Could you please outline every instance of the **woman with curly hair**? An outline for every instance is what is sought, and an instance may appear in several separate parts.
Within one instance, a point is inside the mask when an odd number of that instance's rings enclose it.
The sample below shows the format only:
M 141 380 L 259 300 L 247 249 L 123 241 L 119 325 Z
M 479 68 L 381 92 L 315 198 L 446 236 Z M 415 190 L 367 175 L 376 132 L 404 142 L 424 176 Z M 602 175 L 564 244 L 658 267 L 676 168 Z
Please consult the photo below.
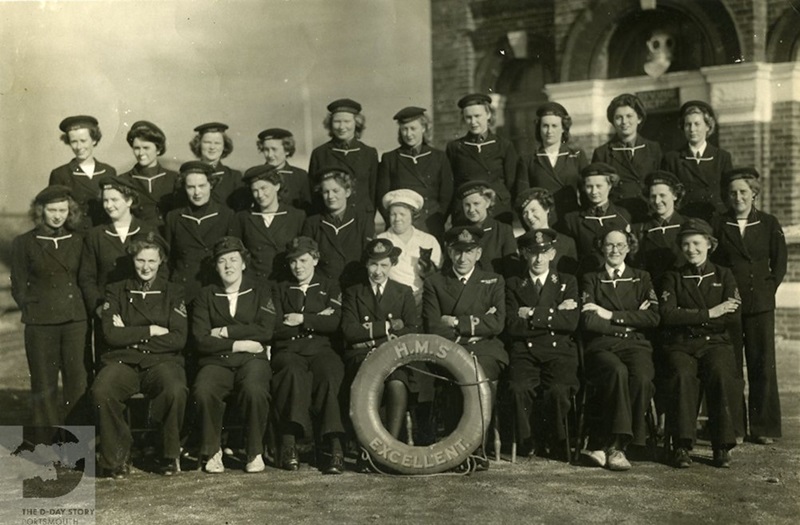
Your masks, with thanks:
M 233 142 L 226 132 L 230 126 L 219 122 L 209 122 L 193 128 L 196 134 L 190 142 L 189 146 L 193 154 L 201 161 L 210 165 L 213 169 L 212 173 L 218 180 L 212 191 L 212 200 L 216 203 L 236 211 L 243 209 L 247 206 L 249 199 L 242 183 L 242 173 L 223 164 L 222 160 L 230 155 L 234 150 Z
M 48 185 L 63 185 L 71 188 L 73 197 L 80 207 L 83 216 L 79 229 L 84 230 L 102 223 L 105 219 L 102 204 L 98 198 L 99 190 L 98 181 L 101 176 L 117 176 L 116 170 L 111 166 L 94 159 L 94 149 L 101 140 L 102 134 L 97 120 L 94 116 L 82 115 L 68 117 L 61 121 L 58 128 L 62 131 L 61 140 L 72 149 L 74 157 L 69 163 L 58 167 L 51 172 Z
M 648 140 L 638 132 L 647 117 L 645 106 L 637 96 L 626 93 L 617 96 L 610 103 L 607 109 L 607 119 L 613 125 L 615 133 L 611 140 L 595 149 L 591 162 L 603 162 L 612 166 L 618 174 L 620 181 L 611 196 L 614 202 L 628 211 L 636 222 L 643 222 L 647 216 L 647 204 L 642 195 L 644 179 L 647 174 L 660 168 L 662 161 L 662 154 L 659 142 Z
M 549 102 L 540 106 L 537 110 L 534 125 L 536 141 L 541 144 L 536 153 L 522 157 L 519 163 L 516 180 L 517 188 L 517 198 L 528 187 L 538 187 L 546 189 L 551 193 L 554 203 L 552 223 L 556 224 L 569 212 L 580 209 L 579 200 L 580 172 L 588 163 L 583 151 L 569 145 L 572 118 L 561 104 Z
M 725 213 L 726 207 L 719 193 L 719 189 L 723 174 L 733 168 L 730 153 L 707 142 L 716 131 L 717 121 L 712 107 L 705 102 L 693 100 L 684 104 L 680 110 L 679 126 L 686 138 L 687 144 L 680 150 L 668 152 L 665 156 L 663 162 L 664 169 L 675 174 L 683 185 L 686 191 L 685 198 L 680 211 L 688 217 L 697 217 L 709 222 L 715 213 Z
M 365 270 L 360 258 L 368 241 L 374 237 L 374 212 L 366 211 L 362 206 L 356 207 L 349 204 L 357 196 L 357 187 L 354 175 L 338 168 L 322 169 L 315 191 L 321 195 L 325 208 L 324 213 L 307 218 L 301 234 L 314 240 L 319 244 L 320 260 L 320 274 L 339 283 L 343 289 L 359 281 Z
M 322 183 L 318 175 L 323 168 L 336 168 L 350 173 L 359 191 L 350 201 L 350 206 L 367 212 L 373 220 L 376 207 L 376 183 L 378 168 L 378 154 L 376 149 L 365 144 L 360 140 L 365 129 L 365 117 L 360 103 L 350 99 L 338 99 L 327 106 L 328 114 L 322 123 L 332 139 L 316 148 L 311 153 L 309 168 L 315 186 Z M 314 212 L 324 213 L 325 206 L 321 199 L 317 199 Z
M 449 161 L 444 152 L 430 146 L 432 120 L 426 113 L 426 109 L 412 106 L 404 108 L 393 115 L 398 125 L 398 140 L 400 147 L 383 155 L 379 166 L 377 195 L 379 199 L 390 191 L 403 189 L 412 190 L 423 197 L 423 205 L 414 221 L 414 227 L 441 240 L 453 193 L 453 176 Z M 385 223 L 389 224 L 389 210 L 381 208 Z
M 36 227 L 13 240 L 11 274 L 12 294 L 22 313 L 22 321 L 25 325 L 25 347 L 30 373 L 32 397 L 32 425 L 42 427 L 60 425 L 78 414 L 74 409 L 87 388 L 87 373 L 83 363 L 87 330 L 87 316 L 78 282 L 78 273 L 84 237 L 74 230 L 81 221 L 79 206 L 72 197 L 70 188 L 62 185 L 53 185 L 42 190 L 34 199 L 29 213 Z M 63 401 L 59 402 L 59 372 L 63 383 Z
M 270 128 L 262 131 L 258 134 L 257 148 L 263 154 L 267 166 L 275 169 L 282 179 L 282 201 L 287 204 L 306 213 L 310 213 L 311 199 L 311 191 L 309 175 L 305 170 L 292 165 L 288 161 L 296 151 L 296 140 L 290 131 L 279 128 Z
M 596 237 L 596 248 L 603 258 L 603 265 L 599 270 L 587 273 L 582 278 L 582 319 L 585 342 L 585 372 L 590 394 L 587 400 L 587 413 L 595 415 L 588 423 L 589 437 L 586 454 L 594 464 L 614 471 L 631 469 L 631 465 L 626 456 L 628 445 L 644 446 L 647 435 L 645 416 L 654 393 L 654 367 L 652 357 L 652 347 L 646 335 L 647 330 L 657 327 L 659 323 L 658 301 L 648 273 L 630 266 L 626 259 L 636 253 L 637 241 L 634 233 L 612 225 Z

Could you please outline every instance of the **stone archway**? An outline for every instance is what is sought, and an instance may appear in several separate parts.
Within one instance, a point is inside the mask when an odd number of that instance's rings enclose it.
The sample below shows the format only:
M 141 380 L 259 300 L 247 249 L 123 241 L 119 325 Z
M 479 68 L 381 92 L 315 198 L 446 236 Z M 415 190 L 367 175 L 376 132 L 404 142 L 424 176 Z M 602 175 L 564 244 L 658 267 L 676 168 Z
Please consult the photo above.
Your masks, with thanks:
M 769 33 L 767 45 L 767 61 L 775 63 L 800 61 L 800 31 L 797 30 L 800 25 L 800 12 L 796 11 L 795 8 L 789 7 L 782 14 Z
M 693 69 L 699 67 L 734 63 L 743 59 L 738 31 L 733 19 L 721 1 L 683 2 L 676 0 L 660 0 L 654 10 L 643 10 L 639 1 L 600 0 L 580 14 L 566 40 L 559 76 L 561 82 L 596 79 L 619 78 L 637 72 L 627 70 L 620 64 L 624 58 L 617 53 L 611 55 L 611 49 L 629 49 L 633 54 L 623 53 L 629 60 L 643 44 L 650 35 L 641 36 L 648 24 L 655 26 L 659 22 L 670 22 L 681 34 L 691 36 L 690 41 L 702 46 L 700 53 L 690 50 L 680 57 L 679 70 Z

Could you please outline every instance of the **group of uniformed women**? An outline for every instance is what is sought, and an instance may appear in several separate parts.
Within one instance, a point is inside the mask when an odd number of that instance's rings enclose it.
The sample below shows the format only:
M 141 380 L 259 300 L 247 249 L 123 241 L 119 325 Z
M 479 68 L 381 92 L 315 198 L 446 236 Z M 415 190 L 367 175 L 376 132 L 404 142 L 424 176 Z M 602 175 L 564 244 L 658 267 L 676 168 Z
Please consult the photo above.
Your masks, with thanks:
M 234 404 L 244 425 L 245 471 L 263 471 L 262 440 L 272 412 L 280 441 L 279 467 L 298 469 L 297 438 L 315 437 L 324 473 L 342 473 L 347 422 L 341 396 L 367 353 L 390 338 L 423 330 L 453 339 L 477 356 L 494 388 L 505 375 L 515 410 L 515 432 L 525 446 L 554 447 L 564 439 L 563 422 L 578 381 L 576 340 L 585 343 L 585 377 L 591 414 L 587 457 L 615 471 L 630 468 L 625 449 L 645 442 L 644 416 L 654 394 L 666 418 L 677 467 L 689 466 L 700 389 L 705 392 L 715 464 L 728 467 L 731 449 L 747 428 L 741 412 L 743 354 L 748 360 L 750 438 L 761 444 L 780 436 L 780 411 L 775 367 L 774 294 L 786 271 L 786 246 L 778 220 L 753 206 L 760 189 L 757 170 L 732 167 L 730 154 L 706 142 L 717 126 L 712 107 L 698 100 L 683 105 L 679 122 L 688 140 L 684 149 L 662 155 L 659 145 L 637 133 L 647 111 L 636 95 L 620 94 L 607 107 L 615 137 L 594 151 L 592 164 L 569 141 L 570 115 L 555 101 L 540 106 L 535 123 L 538 152 L 519 159 L 512 144 L 492 131 L 494 113 L 489 96 L 473 93 L 457 102 L 469 132 L 440 151 L 430 146 L 431 121 L 424 108 L 406 107 L 396 114 L 400 147 L 383 155 L 361 141 L 366 122 L 360 104 L 347 98 L 331 102 L 324 124 L 332 139 L 313 150 L 308 173 L 287 163 L 296 148 L 291 131 L 273 127 L 258 134 L 257 146 L 267 162 L 241 173 L 221 164 L 234 148 L 224 123 L 198 125 L 190 147 L 196 158 L 173 172 L 158 164 L 167 147 L 164 132 L 152 122 L 136 121 L 126 135 L 137 163 L 122 175 L 93 157 L 102 133 L 92 116 L 68 117 L 59 126 L 76 158 L 51 172 L 50 184 L 37 195 L 30 210 L 36 228 L 14 240 L 13 294 L 22 311 L 36 425 L 55 425 L 74 415 L 82 397 L 93 400 L 101 439 L 101 466 L 118 478 L 129 470 L 131 435 L 123 414 L 125 400 L 140 391 L 151 400 L 150 418 L 161 422 L 163 473 L 176 473 L 184 418 L 198 431 L 206 472 L 224 471 L 220 437 L 226 404 Z M 387 379 L 387 428 L 399 436 L 409 398 L 424 383 L 413 370 L 399 369 Z M 515 240 L 511 224 L 516 213 L 527 232 Z M 388 228 L 375 236 L 375 211 L 382 215 Z M 59 371 L 64 385 L 63 407 L 56 400 Z

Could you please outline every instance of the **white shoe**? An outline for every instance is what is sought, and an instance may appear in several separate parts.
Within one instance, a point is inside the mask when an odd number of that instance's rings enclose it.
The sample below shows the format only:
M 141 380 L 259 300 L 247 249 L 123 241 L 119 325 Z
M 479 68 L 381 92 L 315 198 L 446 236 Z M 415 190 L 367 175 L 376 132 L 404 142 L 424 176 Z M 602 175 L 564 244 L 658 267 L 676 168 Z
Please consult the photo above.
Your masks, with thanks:
M 606 465 L 609 470 L 616 471 L 625 471 L 631 469 L 631 464 L 627 459 L 624 452 L 618 449 L 610 448 L 606 452 L 607 459 L 606 461 Z
M 224 472 L 223 457 L 222 450 L 217 450 L 219 451 L 208 459 L 205 465 L 205 471 L 208 473 L 220 473 Z
M 247 462 L 245 469 L 246 473 L 256 473 L 261 472 L 265 470 L 265 464 L 262 455 L 258 454 Z
M 599 467 L 605 467 L 607 462 L 607 458 L 604 450 L 588 450 L 583 452 L 589 459 L 591 463 Z

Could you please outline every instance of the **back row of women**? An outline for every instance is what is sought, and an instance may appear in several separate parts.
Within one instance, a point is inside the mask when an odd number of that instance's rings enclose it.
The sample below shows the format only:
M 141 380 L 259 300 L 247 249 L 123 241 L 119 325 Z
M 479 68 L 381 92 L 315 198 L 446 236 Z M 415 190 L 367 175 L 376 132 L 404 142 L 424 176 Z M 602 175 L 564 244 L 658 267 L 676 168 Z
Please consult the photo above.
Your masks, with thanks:
M 715 131 L 714 111 L 704 102 L 688 102 L 680 111 L 688 142 L 685 151 L 670 152 L 663 159 L 658 145 L 639 136 L 638 129 L 646 115 L 642 103 L 634 95 L 619 95 L 607 108 L 617 134 L 588 164 L 582 152 L 568 145 L 571 120 L 564 107 L 552 102 L 539 108 L 535 129 L 542 146 L 534 156 L 518 159 L 511 144 L 488 129 L 494 112 L 486 95 L 468 95 L 459 101 L 468 134 L 448 144 L 446 153 L 427 145 L 430 122 L 423 108 L 409 107 L 397 113 L 399 148 L 383 155 L 359 141 L 365 122 L 359 103 L 345 99 L 332 102 L 325 123 L 332 140 L 312 151 L 310 174 L 288 164 L 295 142 L 288 131 L 275 128 L 260 132 L 257 144 L 268 162 L 239 174 L 219 161 L 233 150 L 224 123 L 210 123 L 197 127 L 191 150 L 201 159 L 181 165 L 180 174 L 165 170 L 157 162 L 167 143 L 158 126 L 141 120 L 131 127 L 128 140 L 138 161 L 131 171 L 117 177 L 114 169 L 93 159 L 93 149 L 101 137 L 97 121 L 88 115 L 65 119 L 60 126 L 76 157 L 71 163 L 52 171 L 49 188 L 39 193 L 31 210 L 37 228 L 15 240 L 12 291 L 22 310 L 33 391 L 35 424 L 56 424 L 61 420 L 55 394 L 59 369 L 63 372 L 66 402 L 72 406 L 85 390 L 94 366 L 83 367 L 86 326 L 94 326 L 94 354 L 102 367 L 92 393 L 99 409 L 102 442 L 125 442 L 127 438 L 120 410 L 125 397 L 158 385 L 185 385 L 168 395 L 161 390 L 154 410 L 174 422 L 165 434 L 164 458 L 175 459 L 176 423 L 183 419 L 179 390 L 186 385 L 173 369 L 165 378 L 152 376 L 164 353 L 180 361 L 181 330 L 168 327 L 192 318 L 193 352 L 227 370 L 232 354 L 265 354 L 264 344 L 273 343 L 272 368 L 262 363 L 254 381 L 260 384 L 274 371 L 273 394 L 288 412 L 282 413 L 283 465 L 295 465 L 293 438 L 306 429 L 305 388 L 317 394 L 313 397 L 314 414 L 333 414 L 329 376 L 322 386 L 315 369 L 330 374 L 339 355 L 318 360 L 316 333 L 334 334 L 339 329 L 338 290 L 354 288 L 371 280 L 374 295 L 381 270 L 366 271 L 378 254 L 393 253 L 383 273 L 409 287 L 415 310 L 425 314 L 425 330 L 462 338 L 474 354 L 508 327 L 508 335 L 525 343 L 522 347 L 488 345 L 493 361 L 481 364 L 495 380 L 511 357 L 509 372 L 513 384 L 526 384 L 519 402 L 547 385 L 549 375 L 533 371 L 548 367 L 538 336 L 549 331 L 556 310 L 572 310 L 572 299 L 585 315 L 586 330 L 615 337 L 614 343 L 587 348 L 588 376 L 595 372 L 599 383 L 610 386 L 610 370 L 625 362 L 628 345 L 621 343 L 646 338 L 643 330 L 659 324 L 650 314 L 661 296 L 663 322 L 700 326 L 681 333 L 688 341 L 700 338 L 699 358 L 707 354 L 712 334 L 731 347 L 737 378 L 742 370 L 742 347 L 748 359 L 750 435 L 759 443 L 781 435 L 774 353 L 774 293 L 786 270 L 786 248 L 778 221 L 754 207 L 760 178 L 753 168 L 732 169 L 730 155 L 705 141 Z M 488 293 L 490 319 L 473 318 L 479 306 L 458 313 L 462 291 L 422 293 L 438 272 L 445 280 L 461 275 L 469 284 L 476 264 L 484 274 L 479 283 L 503 276 L 534 286 L 535 267 L 553 269 L 554 280 L 583 276 L 583 299 L 568 297 L 536 313 L 538 293 L 517 308 L 531 332 L 514 332 L 514 309 L 498 315 L 505 302 Z M 344 344 L 334 338 L 331 348 L 369 350 L 387 336 L 420 325 L 378 312 L 355 316 L 369 337 L 356 343 L 343 322 Z M 697 303 L 676 305 L 691 310 L 678 318 L 663 312 L 663 304 L 682 297 L 665 276 L 695 259 L 694 270 L 680 270 L 721 297 L 706 291 L 687 292 Z M 594 448 L 598 462 L 611 467 L 625 465 L 626 436 L 637 432 L 607 431 L 615 436 Z M 216 385 L 207 392 L 216 407 L 235 383 L 239 390 L 244 378 L 224 373 L 197 375 L 196 385 Z M 707 266 L 697 249 L 678 245 L 697 234 L 716 247 L 715 262 L 732 269 L 735 282 Z M 252 319 L 232 334 L 225 323 L 237 319 L 239 297 L 265 286 L 281 293 L 255 291 L 241 303 L 253 305 Z M 340 470 L 339 424 L 322 428 L 329 435 L 330 471 Z M 238 253 L 246 276 L 259 286 L 231 282 L 226 253 Z M 509 224 L 515 210 L 532 237 L 518 243 Z M 632 418 L 636 424 L 653 389 L 639 387 Z M 197 320 L 211 302 L 227 303 L 218 321 Z M 634 296 L 642 300 L 632 309 L 621 302 L 622 288 L 636 282 Z M 127 447 L 115 447 L 116 456 L 105 458 L 105 466 L 119 473 Z M 742 319 L 720 332 L 712 320 L 736 312 Z M 668 375 L 665 348 L 656 348 L 657 378 Z M 258 317 L 278 314 L 273 341 L 271 329 L 258 331 Z M 375 238 L 375 210 L 381 213 L 390 227 Z M 210 436 L 220 424 L 218 410 L 208 410 Z M 676 435 L 676 457 L 688 447 L 686 435 Z M 546 345 L 574 355 L 567 340 Z M 203 454 L 219 459 L 214 441 L 204 445 Z M 320 274 L 328 283 L 317 288 L 307 274 Z M 746 430 L 741 418 L 730 418 L 737 435 Z M 297 375 L 303 365 L 311 384 L 302 387 Z M 539 246 L 540 256 L 528 257 L 525 243 Z M 160 274 L 174 284 L 145 285 Z M 258 462 L 248 449 L 248 468 L 258 470 Z M 444 262 L 439 242 L 447 239 L 448 260 Z M 520 437 L 526 438 L 524 411 L 520 414 Z M 459 228 L 444 235 L 447 217 Z M 162 309 L 143 302 L 162 299 Z M 293 371 L 278 382 L 279 370 Z M 404 390 L 388 388 L 402 399 Z M 235 248 L 220 251 L 218 242 Z

